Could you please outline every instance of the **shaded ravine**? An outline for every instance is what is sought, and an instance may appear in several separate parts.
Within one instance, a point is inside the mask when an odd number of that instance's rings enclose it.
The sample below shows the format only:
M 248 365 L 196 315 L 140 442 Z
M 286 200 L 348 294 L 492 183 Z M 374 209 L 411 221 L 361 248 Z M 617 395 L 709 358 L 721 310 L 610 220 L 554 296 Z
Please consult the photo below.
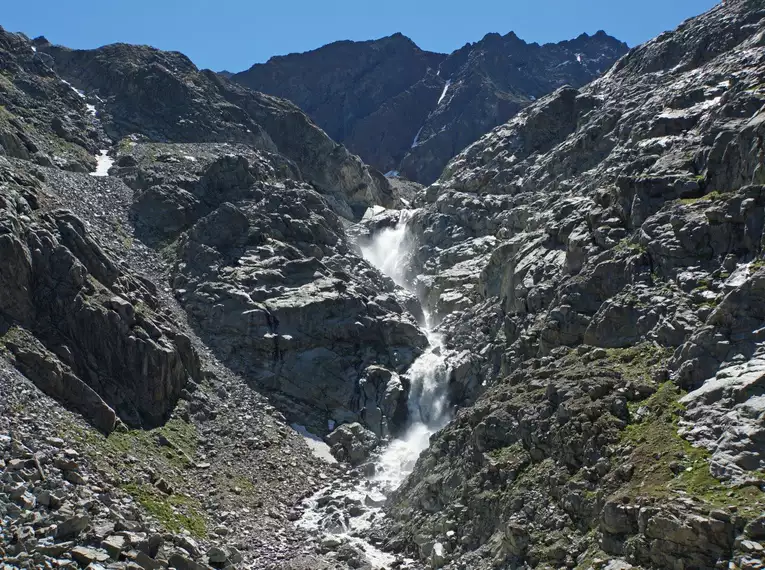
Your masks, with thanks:
M 346 544 L 363 552 L 367 562 L 373 569 L 388 568 L 397 560 L 393 555 L 383 552 L 366 540 L 365 535 L 385 516 L 382 509 L 388 496 L 400 486 L 412 471 L 419 456 L 428 447 L 430 436 L 446 425 L 451 418 L 447 387 L 449 375 L 445 352 L 440 336 L 433 331 L 431 321 L 426 312 L 422 326 L 429 341 L 429 347 L 411 366 L 406 373 L 410 383 L 408 402 L 409 424 L 401 436 L 389 442 L 372 460 L 374 467 L 365 479 L 349 476 L 323 489 L 305 501 L 303 515 L 296 524 L 300 527 L 322 535 L 322 547 L 329 551 Z M 363 257 L 399 286 L 412 292 L 404 276 L 405 261 L 409 254 L 408 211 L 403 211 L 397 226 L 376 232 L 369 243 L 360 247 Z M 398 559 L 397 568 L 406 568 L 411 561 Z

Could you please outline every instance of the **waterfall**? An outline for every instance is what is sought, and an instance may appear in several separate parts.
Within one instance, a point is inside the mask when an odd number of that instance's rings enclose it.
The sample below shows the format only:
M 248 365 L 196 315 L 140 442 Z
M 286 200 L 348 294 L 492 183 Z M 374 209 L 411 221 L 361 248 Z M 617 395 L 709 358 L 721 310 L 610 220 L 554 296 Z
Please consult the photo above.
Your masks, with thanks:
M 407 230 L 405 219 L 403 215 L 396 227 L 383 229 L 374 236 L 371 242 L 361 247 L 362 256 L 381 272 L 389 277 L 401 288 L 409 289 L 405 279 L 405 262 L 408 255 Z
M 451 418 L 447 391 L 449 371 L 446 361 L 441 336 L 432 331 L 430 319 L 426 313 L 423 326 L 429 342 L 429 348 L 414 361 L 405 374 L 410 382 L 408 401 L 409 425 L 402 436 L 391 441 L 375 459 L 375 475 L 370 479 L 359 481 L 348 480 L 336 483 L 320 491 L 305 501 L 306 509 L 297 525 L 305 529 L 322 532 L 327 536 L 333 536 L 360 549 L 374 568 L 392 568 L 396 557 L 380 550 L 364 538 L 366 532 L 377 524 L 385 515 L 381 507 L 391 492 L 398 488 L 412 471 L 419 456 L 428 446 L 431 435 L 446 425 Z M 406 276 L 406 265 L 411 253 L 411 243 L 407 225 L 409 212 L 403 211 L 397 226 L 377 232 L 369 242 L 360 247 L 364 258 L 399 286 L 411 292 Z M 362 515 L 352 517 L 343 513 L 343 507 L 354 503 L 368 506 Z
M 441 337 L 432 331 L 430 318 L 426 312 L 424 327 L 430 346 L 410 367 L 406 374 L 410 381 L 408 404 L 410 425 L 403 436 L 392 441 L 378 458 L 375 479 L 388 492 L 395 490 L 412 470 L 419 455 L 428 447 L 430 436 L 445 425 L 450 419 L 447 393 L 448 371 Z M 411 292 L 411 288 L 405 277 L 406 261 L 411 254 L 406 212 L 403 213 L 396 227 L 385 229 L 374 235 L 370 243 L 361 248 L 363 257 L 384 274 L 388 276 L 399 286 Z

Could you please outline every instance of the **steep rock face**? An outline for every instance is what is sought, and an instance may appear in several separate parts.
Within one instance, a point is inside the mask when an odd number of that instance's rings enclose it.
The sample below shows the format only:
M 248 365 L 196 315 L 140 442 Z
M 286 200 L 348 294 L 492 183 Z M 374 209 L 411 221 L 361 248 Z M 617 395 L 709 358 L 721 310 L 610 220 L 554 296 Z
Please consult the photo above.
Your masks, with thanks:
M 356 122 L 367 117 L 387 102 L 419 82 L 430 69 L 435 70 L 446 56 L 421 50 L 408 38 L 399 33 L 379 40 L 362 42 L 340 41 L 306 53 L 273 57 L 265 64 L 256 64 L 248 70 L 233 76 L 236 81 L 253 89 L 289 99 L 312 117 L 334 140 L 343 141 L 353 132 Z M 435 100 L 437 94 L 430 97 Z
M 200 71 L 182 53 L 165 52 L 144 46 L 117 44 L 93 50 L 73 50 L 51 45 L 41 38 L 35 42 L 37 49 L 51 57 L 56 71 L 97 101 L 98 116 L 107 134 L 116 141 L 130 135 L 141 135 L 158 142 L 223 142 L 247 144 L 257 149 L 280 153 L 293 161 L 307 180 L 322 192 L 333 197 L 336 211 L 347 218 L 360 217 L 368 206 L 379 203 L 391 206 L 395 203 L 389 184 L 381 175 L 367 168 L 358 157 L 351 154 L 341 145 L 334 142 L 303 113 L 291 103 L 243 88 L 209 71 Z
M 51 58 L 45 54 L 37 52 L 32 43 L 24 36 L 7 32 L 0 27 L 0 123 L 0 155 L 27 160 L 43 166 L 53 166 L 77 172 L 87 172 L 95 167 L 95 155 L 106 138 L 85 98 L 56 74 L 51 68 Z
M 166 420 L 186 383 L 200 378 L 199 362 L 188 340 L 158 309 L 155 285 L 117 264 L 90 236 L 84 224 L 70 212 L 63 210 L 47 210 L 44 205 L 46 199 L 39 182 L 4 161 L 0 166 L 0 233 L 3 264 L 0 268 L 0 326 L 3 334 L 1 342 L 17 367 L 43 391 L 78 410 L 98 428 L 108 433 L 114 429 L 117 417 L 131 426 L 156 426 Z
M 401 33 L 372 42 L 338 42 L 310 52 L 274 58 L 233 76 L 234 80 L 254 89 L 289 99 L 305 111 L 334 138 L 383 172 L 396 171 L 417 182 L 431 183 L 438 177 L 449 159 L 496 125 L 503 123 L 535 99 L 563 85 L 582 86 L 607 70 L 627 49 L 626 45 L 600 31 L 594 36 L 583 35 L 573 40 L 541 46 L 524 42 L 511 33 L 506 36 L 491 33 L 475 44 L 468 44 L 449 56 L 423 52 Z
M 152 243 L 171 243 L 166 250 L 176 262 L 171 280 L 176 295 L 202 337 L 219 357 L 281 402 L 290 419 L 305 423 L 323 434 L 330 422 L 362 421 L 380 435 L 396 431 L 406 420 L 406 389 L 398 379 L 428 342 L 405 307 L 413 301 L 358 256 L 345 236 L 342 222 L 320 194 L 304 183 L 289 177 L 290 164 L 279 156 L 231 145 L 163 145 L 137 144 L 118 157 L 114 174 L 135 188 L 134 220 L 142 238 Z M 377 366 L 387 373 L 387 382 L 362 384 L 361 379 L 374 375 Z M 402 395 L 393 402 L 384 402 L 391 389 Z
M 616 60 L 627 52 L 627 45 L 601 31 L 593 36 L 583 35 L 575 39 L 554 44 L 528 44 L 512 33 L 506 35 L 490 34 L 475 44 L 469 44 L 452 54 L 441 64 L 439 77 L 446 81 L 436 106 L 421 125 L 422 129 L 398 168 L 405 177 L 424 183 L 431 183 L 437 179 L 449 160 L 467 146 L 494 127 L 505 122 L 535 100 L 565 85 L 580 87 L 604 73 Z
M 438 182 L 422 192 L 408 222 L 412 243 L 408 278 L 437 320 L 447 348 L 454 350 L 450 390 L 455 401 L 473 405 L 437 435 L 390 507 L 389 543 L 446 568 L 589 564 L 592 558 L 619 557 L 633 564 L 663 567 L 711 567 L 723 560 L 749 565 L 749 552 L 736 541 L 729 513 L 713 511 L 722 504 L 754 506 L 740 513 L 742 526 L 765 502 L 760 486 L 765 460 L 762 431 L 761 376 L 761 296 L 765 165 L 763 139 L 765 56 L 765 4 L 759 0 L 727 2 L 634 50 L 600 79 L 579 90 L 566 86 L 532 105 L 454 158 Z M 382 217 L 364 223 L 370 231 L 393 220 Z M 578 366 L 591 368 L 574 386 Z

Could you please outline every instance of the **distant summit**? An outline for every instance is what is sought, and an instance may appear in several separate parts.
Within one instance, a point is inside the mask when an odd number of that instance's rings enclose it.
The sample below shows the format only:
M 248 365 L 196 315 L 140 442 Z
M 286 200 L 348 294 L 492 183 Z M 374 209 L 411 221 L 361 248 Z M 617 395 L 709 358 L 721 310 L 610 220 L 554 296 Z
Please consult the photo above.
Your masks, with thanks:
M 553 44 L 527 43 L 512 32 L 505 35 L 490 33 L 476 43 L 469 43 L 449 55 L 423 51 L 412 40 L 400 33 L 372 41 L 339 41 L 305 53 L 274 57 L 264 64 L 256 64 L 248 70 L 231 76 L 233 80 L 253 89 L 292 100 L 333 138 L 383 172 L 400 175 L 422 183 L 429 183 L 437 179 L 449 159 L 494 127 L 505 122 L 534 100 L 564 85 L 580 87 L 602 74 L 621 56 L 628 51 L 628 45 L 599 30 L 594 36 L 583 34 L 574 39 Z

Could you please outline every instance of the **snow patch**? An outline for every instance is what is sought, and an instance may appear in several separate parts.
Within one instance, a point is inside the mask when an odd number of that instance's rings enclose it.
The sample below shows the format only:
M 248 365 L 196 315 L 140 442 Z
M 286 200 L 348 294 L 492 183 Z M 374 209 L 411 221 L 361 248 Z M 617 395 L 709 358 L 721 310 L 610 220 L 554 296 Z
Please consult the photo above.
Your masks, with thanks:
M 114 159 L 108 156 L 108 150 L 101 150 L 99 155 L 96 156 L 97 162 L 97 167 L 95 171 L 89 174 L 95 177 L 104 177 L 108 176 L 108 172 L 114 163 Z
M 415 137 L 411 146 L 411 148 L 414 148 L 418 146 L 421 133 L 424 128 L 424 124 L 418 131 Z
M 82 91 L 75 88 L 72 84 L 67 81 L 63 79 L 60 80 L 71 89 L 80 97 L 84 99 L 86 98 L 86 95 Z
M 329 445 L 324 442 L 321 438 L 311 433 L 303 426 L 299 424 L 291 424 L 291 427 L 304 438 L 307 445 L 314 456 L 328 463 L 337 463 L 337 461 L 331 454 Z
M 97 113 L 97 110 L 95 106 L 91 104 L 86 104 L 86 107 L 88 112 L 91 116 L 95 117 Z
M 184 159 L 192 162 L 196 162 L 196 158 L 192 156 L 188 155 L 184 155 L 183 157 Z
M 387 172 L 386 171 L 385 176 L 391 178 L 395 178 L 399 176 L 400 174 L 400 172 L 396 170 L 391 170 Z
M 445 97 L 451 84 L 451 80 L 447 80 L 441 95 L 436 105 L 440 105 L 443 100 Z
M 577 53 L 576 56 L 577 61 L 580 63 L 582 62 L 582 54 Z

